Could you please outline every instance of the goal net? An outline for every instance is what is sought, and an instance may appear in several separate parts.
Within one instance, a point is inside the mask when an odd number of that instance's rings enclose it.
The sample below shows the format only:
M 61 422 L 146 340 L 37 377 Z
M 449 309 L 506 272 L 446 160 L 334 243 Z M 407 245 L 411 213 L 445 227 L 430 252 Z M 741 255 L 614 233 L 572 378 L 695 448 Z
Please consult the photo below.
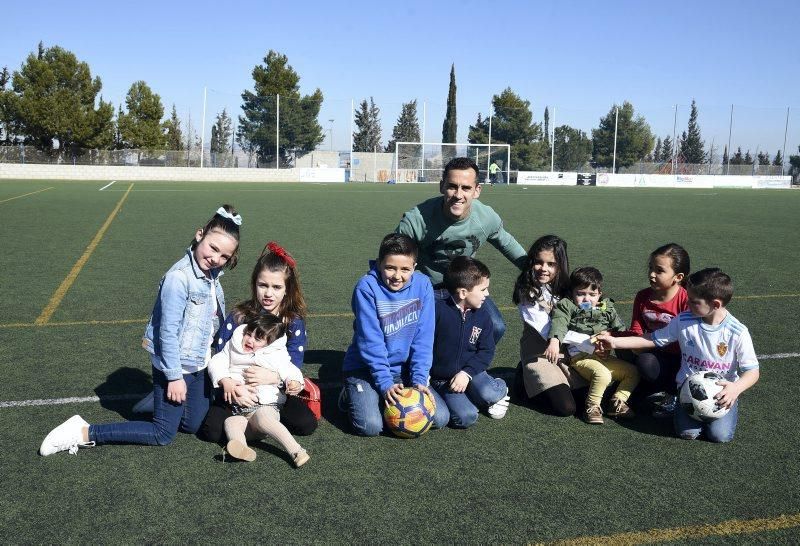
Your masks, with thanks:
M 396 183 L 432 182 L 440 183 L 445 165 L 454 157 L 469 157 L 479 166 L 479 180 L 483 183 L 493 182 L 502 183 L 508 182 L 510 166 L 510 145 L 505 144 L 424 143 L 418 142 L 397 142 L 393 163 L 393 178 Z

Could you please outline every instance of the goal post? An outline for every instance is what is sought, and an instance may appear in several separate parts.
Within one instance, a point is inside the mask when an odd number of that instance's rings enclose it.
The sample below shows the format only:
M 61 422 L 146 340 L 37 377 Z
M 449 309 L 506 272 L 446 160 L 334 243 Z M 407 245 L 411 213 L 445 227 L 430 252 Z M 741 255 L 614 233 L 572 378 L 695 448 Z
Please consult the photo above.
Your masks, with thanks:
M 493 182 L 504 183 L 509 182 L 510 166 L 510 144 L 438 143 L 407 142 L 397 142 L 393 162 L 393 179 L 395 183 L 440 182 L 445 165 L 454 157 L 469 157 L 479 166 L 479 181 L 483 183 Z M 493 177 L 491 171 L 495 172 Z

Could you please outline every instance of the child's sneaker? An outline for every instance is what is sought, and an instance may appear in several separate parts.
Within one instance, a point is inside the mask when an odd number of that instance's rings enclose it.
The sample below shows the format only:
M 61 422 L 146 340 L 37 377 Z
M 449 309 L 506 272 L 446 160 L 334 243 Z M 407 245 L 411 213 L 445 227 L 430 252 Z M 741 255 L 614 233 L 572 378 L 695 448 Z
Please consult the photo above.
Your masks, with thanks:
M 598 424 L 602 425 L 604 422 L 602 415 L 603 413 L 601 408 L 599 405 L 591 404 L 587 404 L 584 417 L 586 422 L 589 424 Z
M 297 452 L 292 455 L 294 465 L 298 468 L 300 467 L 310 460 L 310 456 L 305 449 L 301 449 L 301 450 Z
M 494 419 L 502 419 L 506 414 L 508 410 L 509 406 L 510 396 L 508 396 L 508 388 L 506 388 L 506 393 L 500 400 L 493 404 L 488 407 L 488 414 Z
M 612 397 L 609 404 L 609 408 L 607 412 L 607 416 L 614 418 L 621 418 L 626 419 L 635 417 L 635 413 L 626 402 L 616 397 Z
M 653 418 L 671 418 L 675 411 L 676 401 L 676 397 L 672 395 L 668 395 L 661 403 L 654 404 L 654 408 L 652 414 Z
M 90 425 L 78 415 L 75 415 L 55 428 L 46 436 L 41 445 L 39 451 L 40 455 L 44 456 L 48 456 L 61 451 L 67 450 L 71 454 L 77 454 L 79 447 L 93 447 L 95 442 L 83 442 L 83 429 Z
M 227 453 L 232 457 L 244 461 L 251 462 L 255 460 L 257 455 L 255 451 L 244 443 L 237 440 L 230 440 L 226 446 Z

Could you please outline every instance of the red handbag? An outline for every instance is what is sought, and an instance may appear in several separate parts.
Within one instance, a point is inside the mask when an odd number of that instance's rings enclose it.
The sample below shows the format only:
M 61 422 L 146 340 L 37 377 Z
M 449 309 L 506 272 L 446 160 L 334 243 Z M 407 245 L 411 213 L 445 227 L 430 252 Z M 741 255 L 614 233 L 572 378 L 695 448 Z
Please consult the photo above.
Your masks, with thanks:
M 304 387 L 302 391 L 296 395 L 298 398 L 302 399 L 317 419 L 320 420 L 322 416 L 321 407 L 321 392 L 318 386 L 313 381 L 308 378 L 304 378 Z

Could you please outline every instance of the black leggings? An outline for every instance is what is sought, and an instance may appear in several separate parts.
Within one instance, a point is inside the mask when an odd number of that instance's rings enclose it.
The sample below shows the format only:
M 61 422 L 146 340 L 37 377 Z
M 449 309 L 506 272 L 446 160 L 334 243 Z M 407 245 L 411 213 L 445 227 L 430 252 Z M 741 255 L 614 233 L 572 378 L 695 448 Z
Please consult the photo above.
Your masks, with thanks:
M 576 414 L 576 403 L 572 391 L 568 385 L 561 384 L 550 388 L 542 392 L 530 399 L 531 405 L 542 412 L 557 416 L 571 416 Z
M 661 351 L 639 353 L 636 357 L 635 364 L 639 371 L 643 382 L 651 385 L 653 389 L 662 390 L 674 395 L 677 389 L 675 379 L 681 364 L 681 356 L 678 354 Z
M 318 422 L 315 416 L 302 399 L 290 395 L 280 412 L 280 420 L 292 434 L 302 436 L 310 435 L 317 429 Z M 225 442 L 224 420 L 233 415 L 231 409 L 227 404 L 216 402 L 210 408 L 198 433 L 200 437 L 210 442 L 221 443 Z M 221 400 L 221 396 L 217 396 L 215 400 Z

